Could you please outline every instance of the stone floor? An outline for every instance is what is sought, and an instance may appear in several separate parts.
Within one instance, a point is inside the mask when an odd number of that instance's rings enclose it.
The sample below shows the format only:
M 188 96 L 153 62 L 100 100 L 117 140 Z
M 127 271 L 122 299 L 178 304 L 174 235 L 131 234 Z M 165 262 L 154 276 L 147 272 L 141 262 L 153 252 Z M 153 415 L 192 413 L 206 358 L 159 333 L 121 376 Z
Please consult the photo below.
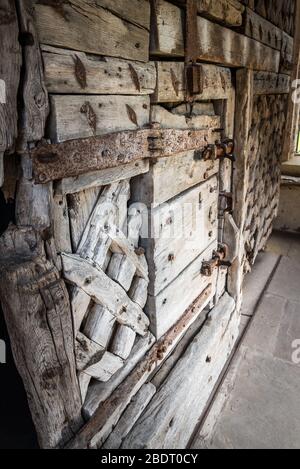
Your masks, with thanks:
M 242 449 L 300 449 L 300 237 L 274 233 L 265 253 L 261 254 L 251 274 L 246 281 L 242 323 L 243 331 L 240 345 L 216 394 L 214 399 L 193 440 L 191 448 Z

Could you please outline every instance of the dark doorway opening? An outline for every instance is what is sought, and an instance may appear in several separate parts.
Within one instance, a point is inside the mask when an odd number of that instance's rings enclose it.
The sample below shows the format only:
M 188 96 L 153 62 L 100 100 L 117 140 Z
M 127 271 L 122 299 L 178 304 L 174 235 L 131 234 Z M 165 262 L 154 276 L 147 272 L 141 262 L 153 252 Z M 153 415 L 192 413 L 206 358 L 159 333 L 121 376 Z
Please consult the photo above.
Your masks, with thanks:
M 5 342 L 6 350 L 6 363 L 0 363 L 0 379 L 1 383 L 0 390 L 0 449 L 34 449 L 38 448 L 37 438 L 29 409 L 24 386 L 15 366 L 13 358 L 8 334 L 2 310 L 0 304 L 0 339 Z M 5 231 L 8 226 L 14 219 L 14 206 L 13 202 L 6 202 L 0 189 L 0 236 Z

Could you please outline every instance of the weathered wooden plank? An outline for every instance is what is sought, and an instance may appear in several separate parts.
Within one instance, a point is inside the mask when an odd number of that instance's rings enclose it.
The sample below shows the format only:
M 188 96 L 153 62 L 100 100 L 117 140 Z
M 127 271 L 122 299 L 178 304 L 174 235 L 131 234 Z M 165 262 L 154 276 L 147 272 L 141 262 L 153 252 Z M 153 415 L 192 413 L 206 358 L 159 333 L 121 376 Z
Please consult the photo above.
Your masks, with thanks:
M 135 276 L 132 283 L 128 294 L 131 299 L 134 303 L 136 303 L 143 309 L 145 306 L 147 301 L 148 293 L 148 284 L 149 282 L 142 278 Z
M 208 181 L 193 188 L 167 203 L 153 210 L 150 223 L 151 240 L 144 239 L 142 244 L 146 251 L 146 256 L 150 263 L 149 276 L 150 276 L 149 293 L 155 296 L 164 289 L 214 241 L 218 239 L 218 208 L 219 188 L 217 176 Z
M 101 187 L 94 187 L 94 188 L 83 190 L 79 192 L 70 194 L 67 197 L 69 216 L 72 243 L 73 251 L 76 252 L 80 244 L 83 235 L 86 229 L 87 224 L 96 205 L 99 198 Z
M 133 348 L 136 337 L 136 333 L 126 326 L 120 325 L 117 329 L 114 335 L 110 348 L 110 352 L 124 360 L 128 358 Z
M 279 74 L 264 72 L 255 72 L 254 75 L 253 91 L 254 95 L 280 94 L 287 94 L 290 92 L 291 80 L 289 76 L 284 74 Z
M 282 31 L 282 42 L 281 55 L 280 72 L 282 73 L 286 73 L 291 74 L 294 64 L 293 59 L 294 61 L 294 39 L 286 33 Z
M 70 0 L 66 3 L 60 4 L 54 4 L 50 1 L 44 0 L 43 3 L 36 1 L 35 8 L 35 16 L 40 42 L 50 45 L 97 54 L 147 62 L 149 54 L 149 33 L 145 29 L 136 26 L 115 15 L 99 5 L 99 1 L 96 3 L 87 2 L 83 0 Z
M 162 129 L 179 129 L 183 130 L 188 129 L 193 129 L 197 130 L 201 129 L 208 128 L 215 130 L 220 129 L 220 117 L 216 115 L 210 116 L 206 115 L 194 116 L 178 115 L 169 111 L 163 107 L 158 105 L 151 105 L 151 122 L 159 123 Z M 216 134 L 216 138 L 218 137 Z
M 136 267 L 129 257 L 121 253 L 114 253 L 112 256 L 106 272 L 109 277 L 120 285 L 127 293 L 130 288 L 133 278 L 136 272 Z
M 129 405 L 111 434 L 108 439 L 103 446 L 103 449 L 118 449 L 122 446 L 122 442 L 126 437 L 134 426 L 137 421 L 146 408 L 149 403 L 156 392 L 156 387 L 152 383 L 148 383 L 143 385 L 137 394 L 133 398 Z
M 273 24 L 257 14 L 252 10 L 250 8 L 246 8 L 244 19 L 244 24 L 240 32 L 251 38 L 275 49 L 280 51 L 282 47 L 282 31 Z
M 17 97 L 20 78 L 20 71 L 22 59 L 20 45 L 18 40 L 19 32 L 18 20 L 16 10 L 15 3 L 10 0 L 4 0 L 1 2 L 0 25 L 1 59 L 0 64 L 0 154 L 8 150 L 14 150 L 18 130 L 17 127 L 18 116 L 17 107 Z
M 41 53 L 36 29 L 33 16 L 32 17 L 34 0 L 17 0 L 20 31 L 20 40 L 22 45 L 23 55 L 23 70 L 24 76 L 22 86 L 23 107 L 21 115 L 20 126 L 21 138 L 18 146 L 26 150 L 27 143 L 39 141 L 44 137 L 46 121 L 49 113 L 49 105 L 48 96 L 44 80 L 43 66 Z
M 82 425 L 81 412 L 81 399 L 76 374 L 74 352 L 74 342 L 68 293 L 65 286 L 52 262 L 46 261 L 45 257 L 36 257 L 31 243 L 31 254 L 35 259 L 22 260 L 22 252 L 28 256 L 28 241 L 26 231 L 22 230 L 17 236 L 11 229 L 15 255 L 19 250 L 21 257 L 13 259 L 10 255 L 7 265 L 3 259 L 7 250 L 2 244 L 0 254 L 2 261 L 0 289 L 1 301 L 11 340 L 15 361 L 25 386 L 32 415 L 38 435 L 41 448 L 52 448 L 64 446 L 76 433 Z M 14 245 L 18 239 L 19 245 Z
M 85 190 L 107 185 L 120 181 L 130 179 L 140 174 L 148 173 L 149 169 L 149 162 L 145 160 L 141 160 L 112 168 L 96 171 L 78 176 L 79 177 L 67 178 L 63 179 L 55 184 L 54 189 L 56 195 L 74 194 Z
M 74 337 L 76 338 L 82 323 L 88 310 L 91 300 L 90 296 L 86 294 L 83 290 L 76 288 L 78 287 L 73 287 L 70 292 L 71 306 L 73 322 Z
M 104 349 L 107 349 L 112 336 L 116 320 L 115 316 L 111 314 L 109 310 L 103 306 L 94 303 L 92 307 L 88 313 L 86 322 L 83 329 L 85 335 L 91 340 L 100 346 Z
M 126 0 L 96 0 L 97 4 L 105 8 L 114 13 L 118 16 L 128 21 L 143 27 L 149 30 L 150 28 L 150 4 L 148 0 L 132 0 L 129 2 Z
M 92 264 L 75 255 L 63 254 L 62 256 L 64 275 L 66 279 L 86 292 L 98 304 L 105 305 L 112 315 L 114 315 L 120 323 L 131 327 L 134 331 L 143 336 L 146 334 L 149 324 L 149 320 L 138 305 L 132 302 L 121 287 L 107 277 L 100 269 L 96 269 Z
M 82 333 L 78 333 L 76 338 L 75 345 L 76 367 L 78 371 L 83 371 L 87 369 L 92 364 L 100 361 L 103 356 L 105 352 L 105 348 L 95 342 L 91 340 Z
M 157 81 L 155 93 L 151 97 L 151 103 L 177 102 L 181 102 L 185 100 L 186 92 L 186 85 L 184 63 L 182 62 L 174 62 L 158 61 L 156 62 L 157 76 Z M 194 98 L 201 100 L 216 99 L 227 99 L 228 95 L 232 89 L 231 71 L 229 69 L 212 65 L 201 64 L 200 69 L 201 82 L 203 89 L 201 93 Z
M 204 277 L 201 272 L 202 265 L 204 261 L 210 261 L 213 257 L 213 253 L 217 248 L 217 241 L 213 241 L 211 245 L 201 254 L 184 270 L 179 274 L 177 278 L 156 296 L 149 295 L 145 310 L 150 320 L 150 328 L 154 335 L 159 338 L 163 336 L 176 320 L 179 320 L 183 313 L 195 299 L 206 289 L 209 284 L 212 284 L 212 295 L 208 301 L 214 296 L 216 286 L 217 272 L 216 268 L 212 277 Z
M 66 197 L 63 195 L 54 195 L 52 205 L 53 229 L 53 233 L 55 241 L 56 248 L 58 253 L 64 252 L 71 253 L 72 251 L 72 247 L 70 229 L 70 223 L 68 206 Z
M 236 27 L 242 25 L 243 17 L 244 7 L 239 1 L 235 0 L 196 0 L 198 14 L 205 17 L 229 26 Z M 185 6 L 187 0 L 172 0 L 172 3 L 176 3 L 180 6 Z
M 49 123 L 51 140 L 56 143 L 74 139 L 99 136 L 113 132 L 117 132 L 127 130 L 135 130 L 149 124 L 149 113 L 150 111 L 149 98 L 145 96 L 94 96 L 89 101 L 86 96 L 58 95 L 50 96 L 51 108 L 51 113 Z
M 99 381 L 104 383 L 110 380 L 112 376 L 120 370 L 124 366 L 124 361 L 119 357 L 111 353 L 106 351 L 100 361 L 88 367 L 85 371 L 86 374 Z
M 73 51 L 42 45 L 45 73 L 45 82 L 49 93 L 70 94 L 82 94 L 86 95 L 90 94 L 131 95 L 148 95 L 154 92 L 156 84 L 156 72 L 155 63 L 149 62 L 144 64 L 139 62 L 131 62 L 116 58 L 91 56 L 82 52 L 77 51 Z
M 92 383 L 88 392 L 86 400 L 83 407 L 83 414 L 87 421 L 93 416 L 100 404 L 110 397 L 110 396 L 115 390 L 127 377 L 132 371 L 138 363 L 146 354 L 153 345 L 155 341 L 154 336 L 150 332 L 144 337 L 139 338 L 134 346 L 130 355 L 124 364 L 123 368 L 111 378 L 109 382 L 105 383 L 96 382 Z
M 18 183 L 16 201 L 16 219 L 17 225 L 32 226 L 36 228 L 37 230 L 42 231 L 50 227 L 52 222 L 51 210 L 52 206 L 52 183 L 48 183 L 44 185 L 39 184 L 35 184 L 32 178 L 32 162 L 28 155 L 24 154 L 21 159 L 22 175 Z
M 97 390 L 94 389 L 92 399 L 87 398 L 87 405 L 84 406 L 85 413 L 89 410 L 93 416 L 87 424 L 82 429 L 68 446 L 69 449 L 84 448 L 97 445 L 101 446 L 106 440 L 134 395 L 136 394 L 156 368 L 161 364 L 176 346 L 185 332 L 196 319 L 211 294 L 211 287 L 209 286 L 185 313 L 180 321 L 159 341 L 154 346 L 149 352 L 141 361 L 127 379 L 121 383 L 117 389 L 113 387 L 114 391 L 106 402 L 102 402 L 97 394 Z
M 91 376 L 88 375 L 83 372 L 79 372 L 78 375 L 78 379 L 80 390 L 82 402 L 82 405 L 85 401 L 86 397 L 90 383 L 92 379 Z
M 235 302 L 231 297 L 225 295 L 216 307 L 210 314 L 210 319 L 196 337 L 158 392 L 153 398 L 146 410 L 123 443 L 123 448 L 185 449 L 200 416 L 203 411 L 216 382 L 230 354 L 238 335 L 238 322 L 236 316 L 231 317 L 235 307 Z
M 219 161 L 205 161 L 197 158 L 197 152 L 191 151 L 189 152 L 180 154 L 170 158 L 159 158 L 155 163 L 151 165 L 149 172 L 133 181 L 132 186 L 132 200 L 144 203 L 149 207 L 152 203 L 154 208 L 190 188 L 203 182 L 219 172 Z M 212 138 L 208 143 L 214 143 Z
M 198 17 L 198 31 L 199 47 L 198 60 L 204 60 L 232 67 L 245 67 L 257 70 L 278 72 L 279 68 L 280 52 L 266 46 L 259 42 L 209 21 L 202 17 Z M 182 17 L 182 13 L 180 9 L 162 0 L 157 0 L 155 4 L 156 8 L 154 17 L 154 34 L 152 38 L 150 51 L 152 55 L 175 57 L 184 57 L 184 41 Z

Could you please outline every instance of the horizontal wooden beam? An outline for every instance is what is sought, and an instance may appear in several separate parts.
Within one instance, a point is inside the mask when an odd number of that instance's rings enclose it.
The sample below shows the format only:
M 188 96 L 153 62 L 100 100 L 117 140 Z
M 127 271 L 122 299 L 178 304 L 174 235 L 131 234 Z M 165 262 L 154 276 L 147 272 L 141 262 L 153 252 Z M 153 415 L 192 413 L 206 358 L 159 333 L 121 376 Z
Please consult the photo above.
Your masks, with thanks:
M 44 45 L 42 46 L 43 54 L 45 81 L 49 93 L 70 94 L 94 94 L 149 95 L 154 91 L 156 80 L 155 64 L 151 62 L 145 63 L 122 60 L 122 59 L 107 57 L 99 57 L 99 59 L 79 51 L 73 51 Z
M 69 141 L 58 144 L 41 144 L 30 152 L 33 162 L 34 179 L 37 183 L 44 184 L 50 181 L 79 176 L 88 172 L 118 167 L 119 165 L 136 162 L 145 159 L 169 156 L 191 150 L 205 150 L 207 142 L 212 140 L 214 133 L 214 129 L 189 130 L 163 129 L 155 125 L 150 129 L 119 132 L 102 136 Z
M 254 74 L 253 93 L 256 95 L 281 94 L 288 94 L 290 91 L 291 81 L 290 76 L 283 74 L 279 74 L 264 72 L 255 72 Z
M 41 43 L 87 52 L 100 55 L 105 55 L 147 62 L 149 54 L 149 32 L 145 29 L 134 24 L 118 16 L 117 8 L 114 9 L 116 14 L 103 7 L 100 0 L 89 2 L 82 0 L 71 0 L 60 2 L 51 0 L 35 1 L 34 10 L 37 27 Z M 150 14 L 150 9 L 140 9 L 140 13 L 145 14 L 145 21 L 149 22 Z
M 185 68 L 183 62 L 176 62 L 156 61 L 157 77 L 157 83 L 155 92 L 151 97 L 151 103 L 177 102 L 181 102 L 185 100 L 186 94 L 186 89 Z M 194 97 L 198 100 L 206 100 L 215 99 L 213 100 L 227 99 L 233 90 L 233 87 L 230 69 L 214 65 L 202 64 L 199 67 L 202 90 L 199 94 Z
M 236 27 L 242 25 L 243 17 L 243 13 L 245 8 L 239 1 L 235 0 L 196 0 L 198 14 L 228 26 Z M 171 2 L 179 5 L 180 6 L 186 6 L 186 0 L 171 0 Z
M 198 37 L 199 47 L 198 60 L 213 62 L 232 67 L 243 67 L 260 71 L 264 71 L 279 72 L 280 52 L 273 49 L 257 41 L 198 16 Z M 184 57 L 185 53 L 184 40 L 184 36 L 183 17 L 181 9 L 163 0 L 156 0 L 153 18 L 153 29 L 155 33 L 152 37 L 150 51 L 152 55 L 168 57 Z

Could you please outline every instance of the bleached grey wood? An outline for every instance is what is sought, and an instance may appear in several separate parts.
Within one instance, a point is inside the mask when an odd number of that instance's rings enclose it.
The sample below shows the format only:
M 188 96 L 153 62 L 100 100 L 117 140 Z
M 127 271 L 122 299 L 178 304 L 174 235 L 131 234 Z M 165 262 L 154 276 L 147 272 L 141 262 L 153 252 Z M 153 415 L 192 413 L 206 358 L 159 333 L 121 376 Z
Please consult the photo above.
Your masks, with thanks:
M 183 62 L 175 62 L 160 61 L 156 62 L 157 74 L 157 83 L 155 92 L 151 97 L 151 102 L 156 103 L 171 103 L 182 102 L 185 100 L 186 92 L 186 82 Z M 199 100 L 220 99 L 226 99 L 233 86 L 231 79 L 231 73 L 230 69 L 212 65 L 201 64 L 201 78 L 203 85 L 203 90 L 199 95 L 195 95 L 195 99 Z
M 73 322 L 74 335 L 75 339 L 79 330 L 87 312 L 91 301 L 91 297 L 82 290 L 76 287 L 72 287 L 70 294 L 71 308 L 72 312 Z
M 104 349 L 107 348 L 112 335 L 116 319 L 105 307 L 100 305 L 94 304 L 88 314 L 86 322 L 83 330 L 85 335 L 91 340 L 99 345 Z
M 105 449 L 119 449 L 122 445 L 122 441 L 124 440 L 135 424 L 140 416 L 144 411 L 149 403 L 156 392 L 156 387 L 152 383 L 148 383 L 143 385 L 137 394 L 133 398 L 129 405 L 122 416 L 117 425 L 105 443 L 102 448 Z
M 94 187 L 96 188 L 87 189 L 67 196 L 71 235 L 73 251 L 76 252 L 78 248 L 87 225 L 93 211 L 99 198 L 101 187 Z
M 151 121 L 155 122 L 160 124 L 162 128 L 171 128 L 184 130 L 189 128 L 197 130 L 205 128 L 220 129 L 220 120 L 219 116 L 210 116 L 204 115 L 187 117 L 183 115 L 179 115 L 168 111 L 168 110 L 161 106 L 157 105 L 153 105 L 151 108 Z
M 208 261 L 212 259 L 213 253 L 217 248 L 217 241 L 213 241 L 211 245 L 190 264 L 178 277 L 156 296 L 149 295 L 147 304 L 145 310 L 150 319 L 150 327 L 155 336 L 159 338 L 163 336 L 177 320 L 179 320 L 183 313 L 189 306 L 205 289 L 208 285 L 212 285 L 213 293 L 204 306 L 205 307 L 213 297 L 215 292 L 217 275 L 217 269 L 215 269 L 212 277 L 205 277 L 201 274 L 201 270 L 203 261 Z
M 135 276 L 133 280 L 128 294 L 131 299 L 134 303 L 136 303 L 143 309 L 145 306 L 147 301 L 148 293 L 148 288 L 149 282 L 144 279 L 140 277 Z
M 128 358 L 131 352 L 136 338 L 136 334 L 129 327 L 120 325 L 117 328 L 111 343 L 110 348 L 111 353 L 112 353 L 124 360 Z
M 101 403 L 105 401 L 113 392 L 126 378 L 132 371 L 138 363 L 152 346 L 154 344 L 155 340 L 154 336 L 149 332 L 146 336 L 139 339 L 134 346 L 131 354 L 125 362 L 124 366 L 117 374 L 112 377 L 108 383 L 100 383 L 96 382 L 91 384 L 87 397 L 83 407 L 83 415 L 88 421 L 93 415 Z
M 148 173 L 149 168 L 149 161 L 145 160 L 142 160 L 112 168 L 106 169 L 84 174 L 73 178 L 65 178 L 60 181 L 54 186 L 55 194 L 59 195 L 74 194 L 85 190 L 108 185 L 120 181 L 132 178 L 140 174 Z
M 127 203 L 130 191 L 129 181 L 121 181 L 105 187 L 101 194 L 86 226 L 84 231 L 77 251 L 80 256 L 87 259 L 92 259 L 101 268 L 103 267 L 111 244 L 111 240 L 108 235 L 110 223 L 119 227 L 123 227 L 127 214 Z
M 132 204 L 129 208 L 128 210 L 127 229 L 127 237 L 134 247 L 137 248 L 139 244 L 139 240 L 143 222 L 143 219 L 141 211 L 140 206 L 139 204 L 135 205 L 136 204 Z
M 77 95 L 52 95 L 50 98 L 51 108 L 51 112 L 49 124 L 50 128 L 50 138 L 54 143 L 75 139 L 104 135 L 109 133 L 130 130 L 136 130 L 150 123 L 149 122 L 150 101 L 148 96 L 95 96 L 89 97 Z
M 210 315 L 210 319 L 194 340 L 153 399 L 146 410 L 123 443 L 123 447 L 129 449 L 136 448 L 151 449 L 185 449 L 200 416 L 203 411 L 215 384 L 238 336 L 237 318 L 232 316 L 235 306 L 234 300 L 229 295 L 225 295 Z
M 208 181 L 185 192 L 168 202 L 153 209 L 151 217 L 151 226 L 152 240 L 143 239 L 143 245 L 146 250 L 146 254 L 151 266 L 149 270 L 150 281 L 149 290 L 150 295 L 156 295 L 165 288 L 218 237 L 218 207 L 219 187 L 217 177 L 212 177 Z
M 137 202 L 141 202 L 145 204 L 149 207 L 153 204 L 154 208 L 163 203 L 169 200 L 188 189 L 210 178 L 219 171 L 219 161 L 205 161 L 198 158 L 197 152 L 191 151 L 176 155 L 171 158 L 159 158 L 155 163 L 151 165 L 149 172 L 132 182 L 132 199 Z
M 78 376 L 78 381 L 80 389 L 82 404 L 84 404 L 90 383 L 92 378 L 88 375 L 83 372 L 79 372 L 77 378 Z
M 112 255 L 106 274 L 110 277 L 110 278 L 116 282 L 128 292 L 135 274 L 136 270 L 135 264 L 126 256 L 122 254 L 116 253 Z
M 53 198 L 52 211 L 54 236 L 57 252 L 64 252 L 71 253 L 72 251 L 71 235 L 70 230 L 69 210 L 68 209 L 67 200 L 65 196 L 55 195 Z
M 122 59 L 107 57 L 99 57 L 81 52 L 52 47 L 43 45 L 43 58 L 45 69 L 45 79 L 47 88 L 49 93 L 72 94 L 82 94 L 86 95 L 90 94 L 131 95 L 149 95 L 153 93 L 156 85 L 156 74 L 155 63 L 149 62 L 144 64 L 139 62 L 122 60 Z M 76 77 L 76 66 L 79 62 L 86 75 L 86 87 Z
M 124 361 L 119 357 L 107 351 L 106 351 L 100 361 L 92 365 L 85 369 L 85 373 L 89 375 L 96 380 L 104 383 L 109 381 L 113 375 L 119 371 L 124 365 Z
M 50 227 L 52 220 L 51 214 L 52 200 L 52 183 L 48 183 L 44 185 L 35 184 L 32 175 L 32 162 L 28 155 L 24 154 L 21 159 L 22 175 L 18 183 L 16 201 L 16 221 L 18 225 L 29 226 L 34 226 L 37 230 L 42 231 Z
M 81 333 L 78 333 L 76 338 L 75 345 L 76 367 L 79 372 L 86 370 L 90 365 L 97 362 L 101 359 L 105 352 L 105 348 L 99 344 L 89 339 L 88 337 Z
M 102 270 L 95 267 L 90 263 L 77 255 L 62 254 L 62 258 L 64 275 L 67 280 L 85 291 L 98 304 L 105 306 L 109 311 L 122 324 L 127 325 L 140 335 L 144 336 L 149 326 L 149 320 L 138 305 L 132 302 L 121 287 L 106 276 Z
M 149 54 L 149 33 L 143 28 L 136 26 L 115 14 L 100 6 L 100 1 L 94 2 L 87 2 L 83 0 L 71 0 L 66 3 L 59 5 L 55 4 L 51 6 L 37 1 L 35 7 L 35 17 L 40 40 L 42 43 L 66 48 L 76 50 L 80 50 L 101 55 L 105 55 L 147 62 Z M 145 10 L 140 13 L 145 13 Z
M 110 434 L 133 397 L 150 376 L 164 361 L 178 343 L 187 329 L 196 319 L 203 306 L 211 294 L 211 287 L 208 287 L 187 310 L 182 317 L 152 349 L 137 366 L 128 378 L 116 389 L 108 400 L 97 408 L 95 414 L 67 447 L 71 449 L 93 447 L 91 448 L 101 447 Z

